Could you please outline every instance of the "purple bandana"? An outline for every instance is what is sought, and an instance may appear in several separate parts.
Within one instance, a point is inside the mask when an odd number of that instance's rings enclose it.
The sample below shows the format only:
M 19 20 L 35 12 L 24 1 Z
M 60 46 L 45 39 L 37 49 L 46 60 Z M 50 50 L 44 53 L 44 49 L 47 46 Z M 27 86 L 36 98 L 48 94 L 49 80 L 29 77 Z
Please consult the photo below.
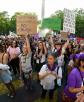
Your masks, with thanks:
M 56 68 L 56 64 L 53 64 L 52 68 L 49 64 L 47 64 L 48 68 L 50 71 L 54 71 Z
M 75 57 L 75 59 L 79 59 L 80 58 L 80 54 L 76 54 Z
M 84 54 L 80 54 L 80 55 L 79 59 L 84 60 Z

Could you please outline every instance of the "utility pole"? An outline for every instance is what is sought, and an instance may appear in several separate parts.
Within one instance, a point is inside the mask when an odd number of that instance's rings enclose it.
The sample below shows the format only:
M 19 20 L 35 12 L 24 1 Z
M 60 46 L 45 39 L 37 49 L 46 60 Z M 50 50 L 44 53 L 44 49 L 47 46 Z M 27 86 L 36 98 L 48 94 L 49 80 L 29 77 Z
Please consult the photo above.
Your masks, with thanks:
M 41 7 L 42 5 L 41 10 L 41 25 L 42 27 L 42 23 L 45 16 L 45 0 L 42 0 L 42 4 Z M 41 38 L 43 35 L 43 29 L 40 30 Z
M 42 7 L 41 14 L 41 18 L 43 21 L 45 14 L 45 0 L 42 0 Z

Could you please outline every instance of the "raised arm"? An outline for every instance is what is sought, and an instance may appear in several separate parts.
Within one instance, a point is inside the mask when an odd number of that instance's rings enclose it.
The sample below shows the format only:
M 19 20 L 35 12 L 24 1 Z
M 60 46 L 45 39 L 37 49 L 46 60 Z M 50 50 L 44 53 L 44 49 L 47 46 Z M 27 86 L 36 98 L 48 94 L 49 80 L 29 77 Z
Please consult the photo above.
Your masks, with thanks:
M 67 41 L 64 45 L 65 50 L 69 44 L 69 40 L 67 40 Z
M 46 56 L 47 53 L 47 49 L 44 41 L 43 43 L 45 54 Z
M 67 48 L 69 44 L 69 40 L 67 40 L 67 41 L 62 48 L 61 55 L 64 55 L 66 51 L 66 47 Z
M 24 37 L 26 38 L 26 42 L 27 48 L 30 54 L 31 50 L 30 44 L 28 36 Z
M 54 44 L 52 36 L 50 36 L 50 38 L 51 48 L 54 49 Z

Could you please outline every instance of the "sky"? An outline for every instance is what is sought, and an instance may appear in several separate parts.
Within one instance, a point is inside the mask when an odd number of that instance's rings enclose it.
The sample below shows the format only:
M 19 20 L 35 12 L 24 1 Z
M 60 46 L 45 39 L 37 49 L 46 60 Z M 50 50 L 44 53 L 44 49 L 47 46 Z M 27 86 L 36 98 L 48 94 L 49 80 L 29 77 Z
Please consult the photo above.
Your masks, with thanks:
M 39 19 L 41 19 L 41 10 L 42 0 L 0 0 L 0 11 L 7 11 L 11 17 L 15 12 L 35 12 L 38 16 Z M 84 0 L 45 0 L 45 17 L 48 17 L 52 14 L 57 10 L 63 10 L 65 8 L 72 10 L 78 8 L 83 8 L 84 10 Z

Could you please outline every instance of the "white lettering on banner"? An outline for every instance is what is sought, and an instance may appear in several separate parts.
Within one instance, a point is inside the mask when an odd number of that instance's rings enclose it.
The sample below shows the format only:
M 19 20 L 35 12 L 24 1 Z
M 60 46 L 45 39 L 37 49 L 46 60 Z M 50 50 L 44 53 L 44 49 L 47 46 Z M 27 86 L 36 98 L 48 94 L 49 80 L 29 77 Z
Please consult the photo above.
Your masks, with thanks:
M 64 9 L 64 20 L 63 27 L 63 31 L 66 32 L 74 33 L 75 35 L 75 16 L 74 12 L 67 9 Z

